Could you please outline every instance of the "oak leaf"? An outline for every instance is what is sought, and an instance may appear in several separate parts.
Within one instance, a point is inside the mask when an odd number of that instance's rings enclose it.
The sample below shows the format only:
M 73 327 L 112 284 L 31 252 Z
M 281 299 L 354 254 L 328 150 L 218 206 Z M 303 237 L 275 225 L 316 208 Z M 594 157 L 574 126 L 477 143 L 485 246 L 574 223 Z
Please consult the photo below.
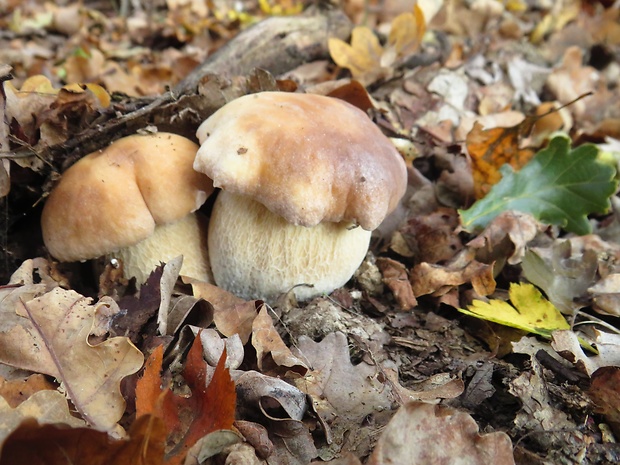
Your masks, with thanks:
M 474 192 L 477 199 L 484 197 L 492 185 L 496 184 L 501 178 L 499 170 L 503 165 L 508 164 L 517 171 L 529 161 L 535 153 L 531 149 L 520 147 L 522 139 L 530 133 L 537 118 L 528 117 L 517 125 L 510 127 L 500 127 L 484 129 L 480 123 L 476 122 L 473 128 L 468 134 L 466 140 L 467 150 L 471 158 L 474 183 Z
M 125 337 L 114 337 L 95 345 L 90 345 L 88 339 L 95 320 L 96 306 L 90 304 L 90 300 L 74 291 L 57 287 L 42 296 L 25 302 L 21 299 L 17 305 L 17 309 L 0 306 L 0 312 L 10 317 L 15 324 L 12 328 L 0 334 L 0 361 L 6 364 L 55 377 L 61 384 L 61 388 L 71 400 L 79 413 L 91 426 L 107 431 L 119 428 L 116 424 L 120 419 L 125 409 L 125 402 L 120 392 L 120 383 L 123 378 L 138 371 L 143 363 L 143 354 Z M 16 310 L 19 318 L 12 316 Z
M 557 225 L 571 232 L 581 235 L 588 234 L 592 228 L 586 216 L 591 213 L 605 213 L 610 207 L 609 197 L 615 192 L 617 183 L 614 179 L 615 171 L 611 166 L 600 163 L 596 160 L 598 149 L 593 145 L 587 143 L 571 151 L 568 137 L 559 135 L 550 140 L 549 145 L 538 153 L 516 174 L 509 165 L 503 165 L 500 171 L 503 177 L 499 183 L 493 186 L 487 195 L 475 203 L 468 209 L 459 211 L 463 228 L 470 231 L 482 229 L 500 213 L 509 210 L 515 210 L 531 214 L 541 222 Z
M 161 371 L 163 354 L 163 347 L 159 346 L 148 359 L 144 375 L 138 382 L 136 390 L 136 414 L 138 418 L 147 415 L 153 415 L 163 420 L 168 437 L 165 460 L 166 465 L 182 464 L 190 449 L 201 439 L 210 433 L 220 430 L 232 430 L 235 416 L 236 390 L 227 368 L 225 368 L 226 352 L 224 351 L 212 376 L 210 383 L 206 385 L 207 373 L 207 365 L 202 356 L 203 350 L 201 340 L 197 335 L 187 356 L 186 365 L 182 374 L 191 392 L 191 397 L 182 397 L 175 394 L 167 387 L 162 387 Z
M 492 463 L 509 465 L 515 463 L 510 438 L 506 433 L 498 432 L 481 435 L 474 419 L 468 414 L 451 408 L 416 402 L 412 402 L 402 407 L 394 416 L 383 431 L 375 449 L 367 465 L 408 464 L 418 464 L 461 463 L 471 465 L 484 465 Z
M 367 85 L 387 76 L 391 73 L 390 69 L 409 56 L 418 49 L 425 31 L 426 23 L 421 9 L 416 5 L 413 12 L 401 14 L 393 20 L 385 49 L 380 43 L 376 35 L 370 28 L 363 26 L 356 26 L 352 32 L 350 45 L 337 38 L 329 38 L 328 45 L 331 57 L 339 66 L 349 69 L 354 79 L 359 80 L 362 84 Z

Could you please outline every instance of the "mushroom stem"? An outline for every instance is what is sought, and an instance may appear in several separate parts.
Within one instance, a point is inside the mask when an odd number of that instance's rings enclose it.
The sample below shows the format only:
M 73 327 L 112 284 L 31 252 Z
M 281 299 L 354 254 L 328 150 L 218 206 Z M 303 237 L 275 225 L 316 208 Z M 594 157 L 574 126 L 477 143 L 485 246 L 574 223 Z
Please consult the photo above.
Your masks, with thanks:
M 305 300 L 331 291 L 345 284 L 351 277 L 364 259 L 368 249 L 371 233 L 348 222 L 335 223 L 324 222 L 312 228 L 294 225 L 270 211 L 263 205 L 246 196 L 221 191 L 215 202 L 210 222 L 208 238 L 211 266 L 216 284 L 238 296 L 249 300 L 258 298 L 272 303 L 279 295 L 292 289 L 298 299 Z
M 161 262 L 165 262 L 183 254 L 183 262 L 180 274 L 194 278 L 198 280 L 213 283 L 213 279 L 209 265 L 209 261 L 207 249 L 207 218 L 202 214 L 194 212 L 177 221 L 156 226 L 152 235 L 134 245 L 122 249 L 115 253 L 109 255 L 109 258 L 116 258 L 122 260 L 124 276 L 128 278 L 135 276 L 138 284 L 144 283 L 150 274 Z

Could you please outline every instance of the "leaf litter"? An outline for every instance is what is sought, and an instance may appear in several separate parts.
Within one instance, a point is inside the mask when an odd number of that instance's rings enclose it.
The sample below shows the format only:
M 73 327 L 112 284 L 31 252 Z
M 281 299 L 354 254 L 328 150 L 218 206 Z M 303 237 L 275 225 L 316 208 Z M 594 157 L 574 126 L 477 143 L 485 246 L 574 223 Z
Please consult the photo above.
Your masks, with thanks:
M 204 76 L 194 96 L 183 91 L 165 111 L 149 112 L 163 95 L 213 52 L 234 48 L 234 34 L 272 15 L 297 15 L 303 3 L 284 0 L 248 2 L 233 10 L 226 2 L 165 2 L 146 13 L 137 2 L 122 2 L 122 14 L 92 2 L 59 6 L 33 0 L 9 3 L 0 18 L 6 32 L 0 39 L 3 67 L 0 190 L 4 213 L 0 241 L 4 251 L 0 296 L 2 356 L 0 388 L 2 419 L 0 463 L 63 463 L 169 463 L 336 464 L 439 463 L 617 463 L 620 459 L 617 394 L 619 287 L 616 181 L 620 132 L 617 79 L 618 7 L 611 2 L 559 2 L 555 5 L 495 1 L 427 0 L 393 5 L 342 1 L 352 23 L 352 37 L 331 37 L 320 60 L 272 77 L 269 69 L 246 76 Z M 396 136 L 409 166 L 410 187 L 395 216 L 383 226 L 359 272 L 346 287 L 303 304 L 286 294 L 272 308 L 259 301 L 244 301 L 210 284 L 178 278 L 172 262 L 157 269 L 141 288 L 120 278 L 109 262 L 101 275 L 86 264 L 49 263 L 37 230 L 41 203 L 62 171 L 85 153 L 100 149 L 121 133 L 155 128 L 193 135 L 200 119 L 236 96 L 263 90 L 320 90 L 363 107 L 388 136 Z M 458 313 L 476 307 L 488 321 Z

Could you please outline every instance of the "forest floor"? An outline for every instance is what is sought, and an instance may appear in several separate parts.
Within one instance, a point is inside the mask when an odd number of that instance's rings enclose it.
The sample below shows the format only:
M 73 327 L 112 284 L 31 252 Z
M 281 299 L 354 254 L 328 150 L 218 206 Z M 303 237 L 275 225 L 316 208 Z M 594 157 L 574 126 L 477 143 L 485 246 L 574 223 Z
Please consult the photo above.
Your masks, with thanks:
M 0 463 L 91 464 L 409 464 L 620 464 L 620 203 L 616 197 L 620 136 L 620 3 L 609 0 L 418 0 L 348 0 L 307 4 L 292 0 L 241 0 L 75 1 L 7 0 L 0 2 L 1 148 L 0 159 Z M 175 259 L 159 266 L 142 286 L 124 278 L 111 262 L 57 263 L 42 240 L 40 217 L 45 200 L 68 166 L 126 134 L 170 131 L 196 140 L 197 126 L 224 104 L 243 95 L 263 91 L 319 93 L 343 99 L 364 110 L 397 147 L 408 165 L 409 186 L 397 209 L 374 233 L 369 254 L 346 286 L 307 302 L 297 302 L 291 292 L 268 305 L 260 300 L 245 301 L 210 283 L 181 276 Z M 201 208 L 208 215 L 212 201 Z

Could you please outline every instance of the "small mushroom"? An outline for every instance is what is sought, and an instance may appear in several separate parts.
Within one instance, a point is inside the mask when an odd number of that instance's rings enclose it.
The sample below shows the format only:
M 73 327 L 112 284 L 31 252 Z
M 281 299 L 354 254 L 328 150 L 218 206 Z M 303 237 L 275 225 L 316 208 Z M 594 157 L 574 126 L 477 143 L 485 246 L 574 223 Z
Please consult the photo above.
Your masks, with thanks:
M 406 164 L 393 145 L 363 111 L 341 100 L 317 95 L 276 92 L 265 92 L 241 97 L 227 104 L 202 123 L 196 134 L 201 144 L 194 165 L 195 170 L 207 174 L 221 190 L 215 202 L 210 222 L 208 238 L 212 271 L 216 284 L 245 299 L 262 299 L 272 303 L 280 294 L 293 289 L 297 298 L 303 300 L 332 291 L 348 281 L 363 260 L 368 250 L 371 233 L 396 206 L 405 192 L 407 181 Z
M 84 261 L 104 256 L 122 259 L 125 277 L 136 277 L 138 283 L 142 283 L 159 263 L 183 255 L 181 274 L 212 282 L 206 246 L 206 220 L 195 212 L 213 191 L 212 180 L 193 170 L 192 165 L 198 146 L 188 139 L 172 133 L 156 133 L 147 135 L 133 135 L 119 139 L 104 149 L 85 156 L 65 171 L 60 181 L 51 192 L 43 209 L 41 223 L 44 242 L 51 255 L 62 262 Z

